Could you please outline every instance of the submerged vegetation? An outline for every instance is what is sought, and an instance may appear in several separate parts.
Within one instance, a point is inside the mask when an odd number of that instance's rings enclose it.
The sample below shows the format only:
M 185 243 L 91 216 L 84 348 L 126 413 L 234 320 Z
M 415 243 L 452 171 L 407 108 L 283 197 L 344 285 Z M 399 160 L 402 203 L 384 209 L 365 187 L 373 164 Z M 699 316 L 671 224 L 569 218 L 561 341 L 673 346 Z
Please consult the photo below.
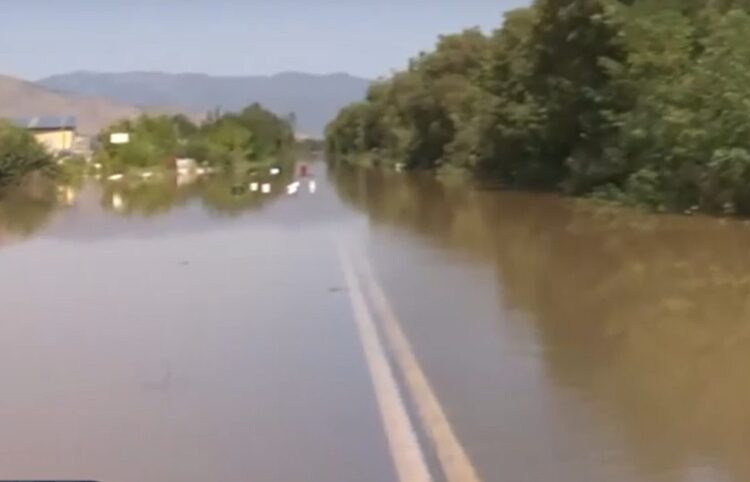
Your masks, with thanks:
M 413 169 L 433 169 L 468 172 L 476 178 L 508 187 L 553 190 L 644 205 L 660 210 L 695 210 L 731 214 L 750 214 L 750 42 L 750 0 L 537 0 L 530 7 L 508 12 L 503 25 L 488 36 L 476 29 L 441 37 L 434 51 L 412 58 L 407 69 L 372 85 L 365 100 L 345 108 L 327 128 L 326 147 L 331 162 L 391 164 Z

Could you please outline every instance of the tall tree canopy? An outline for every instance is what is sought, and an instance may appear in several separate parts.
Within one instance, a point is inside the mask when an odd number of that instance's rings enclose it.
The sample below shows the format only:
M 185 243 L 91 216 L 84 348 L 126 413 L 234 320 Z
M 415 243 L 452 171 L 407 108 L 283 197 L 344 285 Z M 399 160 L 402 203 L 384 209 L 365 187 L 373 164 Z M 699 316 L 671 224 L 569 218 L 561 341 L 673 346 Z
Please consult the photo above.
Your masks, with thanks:
M 410 62 L 408 69 L 373 85 L 364 100 L 345 109 L 327 128 L 326 145 L 331 161 L 360 161 L 403 164 L 410 168 L 460 168 L 508 186 L 557 189 L 573 193 L 601 196 L 662 208 L 750 214 L 750 93 L 750 0 L 536 0 L 530 7 L 508 12 L 502 26 L 487 36 L 477 29 L 441 37 L 432 53 L 422 53 Z

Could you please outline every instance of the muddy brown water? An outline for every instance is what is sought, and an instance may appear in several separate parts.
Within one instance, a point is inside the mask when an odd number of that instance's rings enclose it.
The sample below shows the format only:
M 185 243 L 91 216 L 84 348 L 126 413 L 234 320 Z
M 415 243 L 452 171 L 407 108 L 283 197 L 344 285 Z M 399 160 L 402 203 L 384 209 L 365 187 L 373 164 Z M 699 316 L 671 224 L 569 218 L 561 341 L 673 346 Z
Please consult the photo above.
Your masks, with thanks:
M 107 481 L 247 480 L 260 481 L 392 481 L 396 478 L 334 244 L 344 237 L 366 253 L 458 438 L 483 481 L 750 481 L 750 381 L 750 226 L 743 222 L 700 217 L 660 216 L 545 195 L 481 191 L 420 176 L 339 168 L 330 172 L 320 163 L 312 169 L 318 189 L 287 195 L 284 189 L 292 174 L 273 180 L 272 194 L 232 191 L 230 182 L 123 184 L 37 187 L 0 200 L 0 428 L 0 479 L 86 478 Z M 429 465 L 439 474 L 439 463 L 420 433 Z

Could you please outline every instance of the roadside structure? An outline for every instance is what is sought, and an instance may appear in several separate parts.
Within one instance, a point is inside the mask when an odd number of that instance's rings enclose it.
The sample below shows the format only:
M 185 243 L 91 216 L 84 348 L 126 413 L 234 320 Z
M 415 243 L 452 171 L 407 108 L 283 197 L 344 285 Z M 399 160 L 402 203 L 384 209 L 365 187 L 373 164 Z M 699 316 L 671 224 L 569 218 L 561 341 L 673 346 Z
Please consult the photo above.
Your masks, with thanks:
M 77 130 L 76 118 L 72 116 L 42 116 L 36 117 L 13 119 L 15 124 L 31 132 L 38 142 L 46 147 L 50 153 L 57 154 L 72 152 L 82 148 L 83 143 L 78 139 Z

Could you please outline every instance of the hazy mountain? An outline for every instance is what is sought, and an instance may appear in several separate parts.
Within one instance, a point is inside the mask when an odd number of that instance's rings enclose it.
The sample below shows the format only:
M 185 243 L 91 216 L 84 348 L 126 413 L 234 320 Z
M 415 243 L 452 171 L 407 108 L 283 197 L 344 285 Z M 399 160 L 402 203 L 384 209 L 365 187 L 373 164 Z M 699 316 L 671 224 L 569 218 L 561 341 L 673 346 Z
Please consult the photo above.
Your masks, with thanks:
M 33 83 L 11 77 L 0 75 L 0 117 L 7 118 L 72 115 L 77 118 L 79 132 L 89 135 L 94 134 L 104 127 L 120 118 L 137 116 L 141 113 L 141 109 L 106 99 L 74 94 L 63 94 L 51 91 Z
M 205 112 L 217 107 L 228 111 L 237 110 L 256 101 L 279 115 L 295 114 L 297 119 L 296 130 L 301 133 L 317 136 L 321 135 L 325 126 L 343 106 L 363 98 L 369 84 L 368 80 L 344 74 L 317 75 L 291 72 L 268 76 L 222 77 L 199 74 L 172 74 L 153 72 L 109 73 L 76 72 L 48 77 L 37 82 L 44 87 L 62 91 L 105 97 L 114 101 L 141 106 L 168 105 L 176 106 L 196 112 Z

